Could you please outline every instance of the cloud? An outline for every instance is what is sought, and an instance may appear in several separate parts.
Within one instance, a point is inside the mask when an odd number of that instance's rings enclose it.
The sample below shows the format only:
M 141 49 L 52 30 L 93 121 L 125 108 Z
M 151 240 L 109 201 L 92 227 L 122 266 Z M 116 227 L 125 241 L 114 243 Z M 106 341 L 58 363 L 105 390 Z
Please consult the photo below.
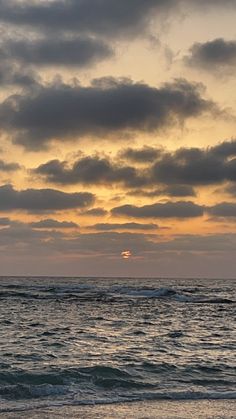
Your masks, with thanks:
M 153 156 L 157 156 L 153 164 L 151 160 L 149 166 L 146 161 L 145 168 L 126 165 L 120 163 L 119 156 L 127 153 L 122 150 L 113 160 L 106 157 L 99 157 L 99 155 L 83 157 L 71 163 L 67 161 L 52 160 L 40 165 L 31 171 L 34 175 L 43 177 L 47 182 L 52 183 L 65 185 L 82 183 L 86 185 L 108 184 L 106 185 L 121 184 L 127 188 L 134 188 L 129 192 L 134 196 L 140 196 L 153 197 L 161 195 L 175 197 L 196 196 L 194 186 L 213 185 L 228 181 L 232 182 L 236 181 L 236 140 L 221 142 L 215 146 L 206 148 L 180 148 L 171 153 L 162 148 L 161 154 L 158 148 L 154 148 L 148 149 Z M 141 154 L 145 149 L 137 149 L 137 157 L 135 149 L 128 149 L 128 153 L 138 159 L 138 164 L 143 158 L 143 163 L 147 157 Z
M 181 197 L 192 196 L 196 196 L 196 192 L 195 191 L 191 186 L 187 185 L 171 185 L 164 188 L 163 189 L 162 193 L 165 195 L 173 197 Z
M 96 137 L 123 132 L 154 132 L 177 123 L 182 123 L 189 118 L 198 116 L 205 112 L 216 112 L 216 105 L 211 101 L 202 98 L 202 86 L 182 79 L 176 80 L 172 83 L 167 83 L 158 88 L 152 87 L 143 83 L 134 83 L 129 79 L 102 78 L 98 80 L 94 80 L 90 86 L 84 87 L 77 85 L 66 85 L 58 81 L 45 87 L 37 87 L 26 94 L 9 96 L 0 106 L 0 122 L 3 129 L 14 134 L 14 141 L 28 149 L 39 150 L 47 146 L 51 140 L 75 139 L 84 136 L 91 135 Z
M 8 22 L 17 25 L 25 25 L 45 30 L 74 31 L 81 33 L 115 36 L 137 33 L 141 28 L 144 29 L 148 24 L 153 12 L 167 9 L 174 4 L 173 0 L 127 0 L 123 1 L 111 0 L 70 0 L 64 1 L 58 0 L 51 2 L 44 2 L 33 4 L 24 2 L 20 4 L 15 1 L 10 1 L 0 0 L 1 15 L 0 18 L 3 22 Z
M 47 254 L 50 248 L 50 242 L 54 243 L 61 238 L 62 240 L 62 236 L 60 232 L 52 231 L 49 232 L 45 231 L 38 231 L 33 229 L 28 225 L 24 223 L 17 222 L 13 222 L 10 226 L 6 228 L 0 229 L 0 244 L 1 252 L 3 253 L 5 249 L 7 255 L 11 254 L 11 261 L 16 256 L 25 257 L 25 254 L 29 259 L 29 255 L 39 255 L 39 252 Z
M 163 238 L 162 236 L 128 232 L 124 233 L 112 232 L 93 233 L 87 234 L 66 235 L 62 232 L 56 231 L 34 230 L 24 224 L 0 230 L 0 245 L 1 269 L 4 275 L 10 274 L 15 275 L 51 275 L 110 276 L 114 275 L 114 268 L 117 276 L 150 276 L 156 277 L 158 275 L 168 277 L 189 277 L 193 276 L 198 277 L 217 277 L 222 278 L 226 275 L 235 278 L 235 268 L 234 264 L 235 256 L 236 234 L 190 235 L 180 235 L 174 238 Z M 121 259 L 121 252 L 128 249 L 132 254 L 128 265 Z
M 221 192 L 226 193 L 234 197 L 236 196 L 236 183 L 231 183 L 233 184 L 229 184 L 225 186 L 222 188 Z
M 79 227 L 78 224 L 77 224 L 73 222 L 63 221 L 59 221 L 52 219 L 46 219 L 35 222 L 30 223 L 30 226 L 35 229 L 66 229 L 77 228 Z
M 119 153 L 119 157 L 138 163 L 147 163 L 151 162 L 155 160 L 161 155 L 162 151 L 162 149 L 154 148 L 155 147 L 144 146 L 144 147 L 140 149 L 128 148 L 123 150 Z
M 211 185 L 228 181 L 236 181 L 236 139 L 228 142 L 226 141 L 213 147 L 205 149 L 195 148 L 181 148 L 172 153 L 165 153 L 152 167 L 150 176 L 154 182 L 159 182 L 171 185 Z
M 235 0 L 120 0 L 118 3 L 117 0 L 68 0 L 66 1 L 58 0 L 47 2 L 38 2 L 34 3 L 25 1 L 21 2 L 0 0 L 1 13 L 0 18 L 3 22 L 8 22 L 17 25 L 24 25 L 42 30 L 55 31 L 75 31 L 81 33 L 104 35 L 113 37 L 118 35 L 124 36 L 142 33 L 149 25 L 150 21 L 155 14 L 165 16 L 170 10 L 176 13 L 176 9 L 179 5 L 185 10 L 187 6 L 195 6 L 199 8 L 213 7 L 220 6 L 224 8 L 228 5 L 235 6 Z
M 98 217 L 102 217 L 108 214 L 108 211 L 103 208 L 97 207 L 98 208 L 94 208 L 84 211 L 80 212 L 80 215 L 85 216 Z
M 175 202 L 157 203 L 149 205 L 145 205 L 141 207 L 139 207 L 132 205 L 125 205 L 113 208 L 111 211 L 112 215 L 117 216 L 124 216 L 138 218 L 176 218 L 183 219 L 199 217 L 203 216 L 204 212 L 204 207 L 193 203 L 189 201 L 178 201 L 180 202 Z
M 24 210 L 30 212 L 51 211 L 71 209 L 82 208 L 92 205 L 95 199 L 94 195 L 90 193 L 67 193 L 52 189 L 29 189 L 18 191 L 14 189 L 12 185 L 4 185 L 0 187 L 0 211 L 5 211 Z
M 27 256 L 33 256 L 38 258 L 42 255 L 48 259 L 53 258 L 55 254 L 63 256 L 64 263 L 68 255 L 71 262 L 75 256 L 81 261 L 84 257 L 96 257 L 100 259 L 102 255 L 109 258 L 110 257 L 120 259 L 121 252 L 125 249 L 129 249 L 134 257 L 142 257 L 143 261 L 149 261 L 158 258 L 163 258 L 168 265 L 168 253 L 170 258 L 174 256 L 180 257 L 180 252 L 184 252 L 186 258 L 192 253 L 204 252 L 204 256 L 216 252 L 221 252 L 226 253 L 230 251 L 235 252 L 236 234 L 183 235 L 179 235 L 173 238 L 163 240 L 163 237 L 158 235 L 129 232 L 103 232 L 71 235 L 66 235 L 58 231 L 35 230 L 27 225 L 19 223 L 8 228 L 0 229 L 0 242 L 1 254 L 6 253 L 14 251 L 14 255 L 24 257 L 27 250 Z M 92 262 L 96 263 L 96 259 Z
M 2 160 L 0 160 L 0 171 L 3 172 L 10 172 L 15 171 L 19 169 L 20 169 L 20 165 L 16 163 L 9 163 L 5 162 Z
M 1 217 L 0 220 L 0 224 L 1 228 L 3 226 L 9 226 L 11 224 L 11 220 L 9 218 L 5 217 Z
M 141 196 L 151 198 L 161 196 L 179 197 L 196 196 L 196 192 L 195 191 L 191 186 L 187 185 L 180 185 L 176 184 L 178 185 L 171 185 L 157 189 L 148 190 L 142 189 L 133 190 L 129 191 L 129 195 L 136 196 Z M 147 184 L 150 186 L 151 181 Z
M 99 223 L 88 227 L 99 231 L 105 231 L 124 230 L 155 230 L 159 229 L 159 226 L 155 224 L 142 224 L 136 223 L 132 222 L 134 223 Z
M 183 235 L 176 236 L 175 238 L 165 242 L 157 243 L 156 250 L 168 251 L 168 252 L 173 251 L 203 252 L 214 252 L 221 251 L 219 252 L 235 251 L 236 239 L 236 234 L 223 234 L 195 235 Z
M 60 249 L 67 254 L 71 254 L 79 251 L 81 255 L 90 255 L 94 253 L 101 255 L 106 255 L 115 256 L 120 258 L 121 252 L 128 247 L 133 250 L 133 254 L 138 254 L 142 252 L 155 249 L 154 235 L 144 234 L 145 233 L 123 232 L 112 232 L 106 232 L 90 233 L 77 235 L 76 237 L 69 238 L 65 241 L 61 240 L 60 242 L 54 243 L 55 247 Z
M 236 217 L 236 203 L 232 202 L 222 202 L 210 207 L 209 206 L 207 210 L 210 215 L 217 217 L 226 217 L 224 218 L 232 217 Z
M 48 182 L 60 184 L 76 184 L 80 183 L 85 184 L 103 184 L 122 183 L 129 186 L 138 186 L 143 184 L 147 181 L 141 175 L 139 175 L 135 168 L 128 166 L 119 166 L 116 164 L 112 164 L 107 158 L 93 157 L 85 157 L 78 160 L 73 163 L 72 167 L 69 166 L 68 162 L 61 162 L 57 160 L 53 160 L 41 165 L 32 171 L 32 173 L 43 176 Z
M 23 66 L 10 61 L 11 60 L 5 60 L 1 59 L 1 53 L 0 56 L 0 86 L 19 86 L 25 88 L 36 86 L 40 81 L 39 77 L 32 69 L 26 68 Z
M 229 72 L 235 73 L 236 57 L 236 41 L 229 41 L 222 38 L 218 38 L 204 43 L 196 43 L 189 49 L 189 55 L 185 59 L 186 64 L 195 67 L 199 67 L 212 73 L 223 73 L 223 76 Z
M 85 67 L 105 58 L 109 58 L 113 55 L 113 51 L 111 47 L 103 41 L 89 37 L 82 36 L 70 37 L 53 37 L 52 35 L 44 38 L 30 39 L 10 39 L 3 41 L 0 45 L 0 57 L 3 57 L 9 63 L 19 62 L 21 65 L 50 66 L 68 66 Z

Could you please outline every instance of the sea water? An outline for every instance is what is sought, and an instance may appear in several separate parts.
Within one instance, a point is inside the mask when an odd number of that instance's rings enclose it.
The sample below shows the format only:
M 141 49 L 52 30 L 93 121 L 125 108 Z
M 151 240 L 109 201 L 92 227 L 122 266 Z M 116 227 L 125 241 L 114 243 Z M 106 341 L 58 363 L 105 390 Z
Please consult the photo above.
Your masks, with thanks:
M 0 282 L 0 413 L 29 411 L 43 407 L 100 404 L 152 400 L 236 399 L 236 380 L 235 289 L 236 282 L 232 280 L 186 279 L 99 278 L 1 277 Z

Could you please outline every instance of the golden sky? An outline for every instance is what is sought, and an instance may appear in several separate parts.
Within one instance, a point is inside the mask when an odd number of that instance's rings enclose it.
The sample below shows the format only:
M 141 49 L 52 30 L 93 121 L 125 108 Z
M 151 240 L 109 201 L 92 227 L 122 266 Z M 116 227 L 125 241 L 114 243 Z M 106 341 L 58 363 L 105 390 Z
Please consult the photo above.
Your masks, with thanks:
M 0 0 L 0 134 L 1 138 L 0 155 L 0 261 L 3 275 L 150 276 L 235 277 L 236 225 L 236 97 L 235 92 L 236 70 L 236 0 L 203 1 L 167 0 L 90 0 L 12 1 Z

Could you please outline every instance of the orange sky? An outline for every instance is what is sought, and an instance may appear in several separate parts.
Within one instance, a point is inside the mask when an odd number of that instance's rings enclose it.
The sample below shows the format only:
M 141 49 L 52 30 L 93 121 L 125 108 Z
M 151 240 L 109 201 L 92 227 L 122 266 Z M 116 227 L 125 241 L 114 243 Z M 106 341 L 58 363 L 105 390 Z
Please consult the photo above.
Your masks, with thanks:
M 0 124 L 1 128 L 0 167 L 0 239 L 2 275 L 49 275 L 176 276 L 235 276 L 236 214 L 236 98 L 235 94 L 236 36 L 235 30 L 236 6 L 235 1 L 199 2 L 148 0 L 119 2 L 119 9 L 113 1 L 88 0 L 86 9 L 81 1 L 71 0 L 64 4 L 64 21 L 60 12 L 60 0 L 30 2 L 0 2 L 1 13 L 0 74 Z

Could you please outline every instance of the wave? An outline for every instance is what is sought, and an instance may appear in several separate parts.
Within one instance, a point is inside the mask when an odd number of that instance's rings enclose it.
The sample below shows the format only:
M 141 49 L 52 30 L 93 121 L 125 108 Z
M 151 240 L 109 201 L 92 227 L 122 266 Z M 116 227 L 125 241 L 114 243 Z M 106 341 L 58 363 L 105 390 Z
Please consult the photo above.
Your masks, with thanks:
M 38 401 L 30 403 L 17 405 L 14 401 L 14 405 L 1 403 L 0 414 L 32 411 L 36 409 L 41 409 L 57 407 L 74 406 L 84 406 L 109 405 L 123 403 L 133 403 L 149 401 L 188 401 L 211 400 L 236 400 L 236 391 L 221 391 L 223 392 L 209 391 L 204 392 L 198 391 L 171 391 L 169 392 L 149 392 L 142 394 L 135 394 L 131 396 L 119 395 L 108 398 L 106 397 L 101 397 L 82 399 L 75 399 L 73 398 L 69 399 L 49 400 L 45 399 L 42 401 Z M 64 394 L 55 392 L 55 389 L 51 389 L 48 386 L 46 391 L 41 388 L 36 390 L 36 392 L 42 392 L 47 395 Z
M 184 289 L 184 290 L 165 287 L 159 288 L 158 289 L 146 287 L 141 288 L 122 286 L 113 286 L 105 288 L 82 284 L 76 286 L 34 287 L 22 287 L 14 289 L 11 285 L 2 287 L 4 288 L 0 293 L 0 299 L 8 299 L 12 298 L 45 300 L 50 299 L 62 299 L 88 301 L 94 301 L 108 302 L 115 299 L 125 298 L 136 299 L 142 298 L 147 299 L 151 299 L 170 300 L 181 303 L 206 304 L 234 304 L 235 300 L 224 296 L 204 295 L 198 294 L 200 288 Z M 217 292 L 221 292 L 221 290 L 217 290 Z
M 0 374 L 0 397 L 6 400 L 18 400 L 43 398 L 48 396 L 52 396 L 71 394 L 78 394 L 83 390 L 84 398 L 93 391 L 94 395 L 105 393 L 108 398 L 112 397 L 113 392 L 118 393 L 122 396 L 129 394 L 129 397 L 147 395 L 152 389 L 154 394 L 161 394 L 163 397 L 163 392 L 159 393 L 160 383 L 163 385 L 167 376 L 172 376 L 171 381 L 178 384 L 179 388 L 184 385 L 191 386 L 195 385 L 205 387 L 205 390 L 210 387 L 219 388 L 231 387 L 233 385 L 234 369 L 224 365 L 216 367 L 214 366 L 205 368 L 205 376 L 203 372 L 204 366 L 198 365 L 194 365 L 182 367 L 167 363 L 154 364 L 149 362 L 128 365 L 124 368 L 100 365 L 96 365 L 89 367 L 54 369 L 36 372 L 32 371 L 16 370 L 11 372 L 3 370 Z M 170 397 L 168 390 L 164 395 Z M 125 390 L 129 390 L 128 394 Z

